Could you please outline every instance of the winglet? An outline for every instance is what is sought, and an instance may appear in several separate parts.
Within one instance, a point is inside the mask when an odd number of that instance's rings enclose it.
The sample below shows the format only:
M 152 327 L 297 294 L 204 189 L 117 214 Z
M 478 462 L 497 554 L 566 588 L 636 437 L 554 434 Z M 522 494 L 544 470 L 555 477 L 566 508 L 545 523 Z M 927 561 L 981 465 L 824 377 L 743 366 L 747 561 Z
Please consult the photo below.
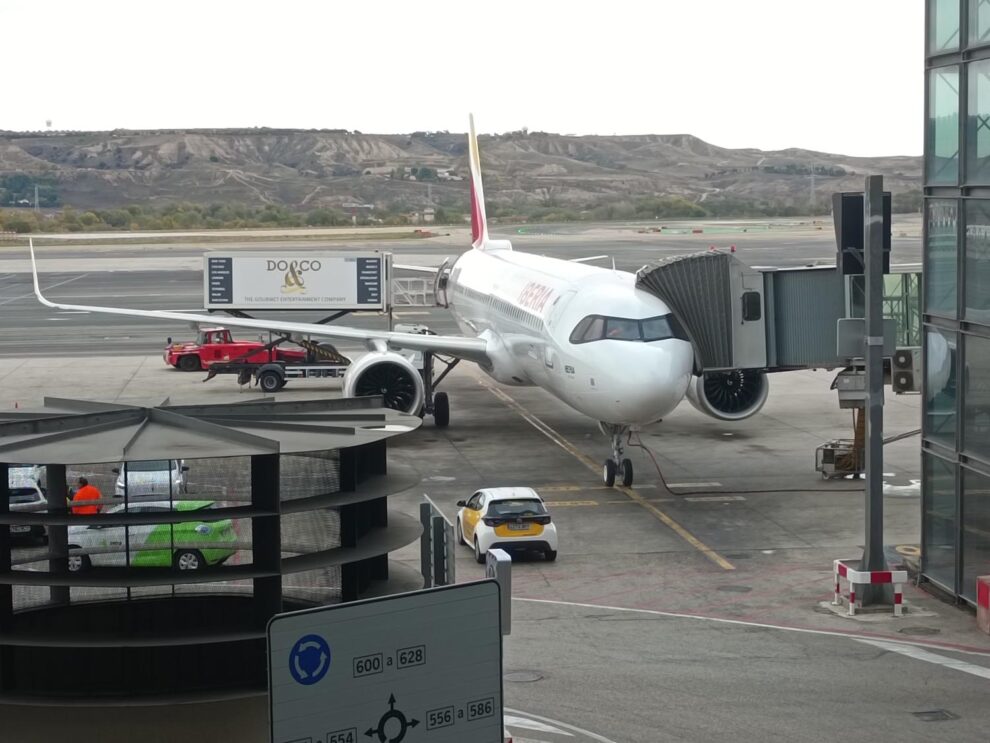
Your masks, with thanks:
M 477 249 L 483 249 L 488 241 L 488 233 L 480 165 L 480 156 L 474 122 L 473 115 L 469 115 L 469 151 L 471 206 L 472 246 Z
M 57 306 L 46 299 L 42 294 L 40 289 L 38 273 L 33 245 L 33 239 L 29 237 L 29 246 L 33 276 L 34 292 L 39 301 L 46 306 L 54 308 Z

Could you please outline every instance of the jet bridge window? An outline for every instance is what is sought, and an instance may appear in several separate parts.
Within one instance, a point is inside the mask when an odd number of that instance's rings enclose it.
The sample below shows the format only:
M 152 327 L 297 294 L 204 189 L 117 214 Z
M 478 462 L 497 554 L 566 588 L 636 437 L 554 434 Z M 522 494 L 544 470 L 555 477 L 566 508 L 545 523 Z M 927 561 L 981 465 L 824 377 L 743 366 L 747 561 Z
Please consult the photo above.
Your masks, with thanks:
M 673 315 L 665 315 L 640 320 L 634 319 L 605 317 L 597 315 L 593 315 L 584 318 L 578 323 L 570 337 L 570 342 L 574 344 L 586 343 L 606 339 L 631 341 L 650 342 L 674 338 L 687 341 L 687 336 Z

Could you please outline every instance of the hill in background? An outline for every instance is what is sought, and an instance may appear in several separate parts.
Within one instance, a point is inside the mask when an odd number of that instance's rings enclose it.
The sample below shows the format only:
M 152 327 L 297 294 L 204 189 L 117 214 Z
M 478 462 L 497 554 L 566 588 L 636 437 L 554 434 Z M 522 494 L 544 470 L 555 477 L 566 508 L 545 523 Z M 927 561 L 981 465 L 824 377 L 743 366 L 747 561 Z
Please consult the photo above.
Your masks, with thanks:
M 110 210 L 138 204 L 144 208 L 180 204 L 249 207 L 303 213 L 321 210 L 345 212 L 356 204 L 373 205 L 361 214 L 395 218 L 431 206 L 457 220 L 468 211 L 467 154 L 466 134 L 422 131 L 407 135 L 376 135 L 340 130 L 246 130 L 123 131 L 68 133 L 0 133 L 0 203 L 2 207 L 33 205 L 35 184 L 44 207 L 70 206 L 79 210 Z M 865 174 L 884 174 L 886 188 L 895 194 L 895 211 L 913 211 L 920 207 L 921 157 L 857 158 L 797 149 L 774 151 L 720 148 L 689 135 L 577 136 L 521 131 L 480 137 L 487 201 L 492 215 L 520 219 L 633 218 L 711 216 L 776 216 L 827 212 L 832 191 L 861 190 Z

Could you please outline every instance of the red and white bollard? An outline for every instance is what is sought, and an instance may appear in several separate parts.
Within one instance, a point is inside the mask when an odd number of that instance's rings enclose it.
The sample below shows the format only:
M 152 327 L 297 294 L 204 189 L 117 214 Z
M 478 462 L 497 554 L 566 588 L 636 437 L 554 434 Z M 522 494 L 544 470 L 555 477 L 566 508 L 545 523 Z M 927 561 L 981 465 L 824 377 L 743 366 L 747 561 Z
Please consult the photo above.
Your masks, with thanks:
M 977 577 L 977 625 L 985 633 L 990 634 L 990 575 Z
M 849 567 L 848 563 L 857 562 L 853 560 L 834 560 L 833 564 L 834 578 L 834 590 L 833 605 L 841 605 L 842 601 L 840 578 L 845 578 L 849 584 L 849 616 L 855 616 L 857 608 L 862 608 L 861 598 L 857 599 L 856 592 L 856 585 L 885 584 L 892 584 L 894 591 L 894 603 L 893 612 L 895 616 L 901 616 L 903 605 L 903 585 L 907 580 L 907 571 L 862 571 Z

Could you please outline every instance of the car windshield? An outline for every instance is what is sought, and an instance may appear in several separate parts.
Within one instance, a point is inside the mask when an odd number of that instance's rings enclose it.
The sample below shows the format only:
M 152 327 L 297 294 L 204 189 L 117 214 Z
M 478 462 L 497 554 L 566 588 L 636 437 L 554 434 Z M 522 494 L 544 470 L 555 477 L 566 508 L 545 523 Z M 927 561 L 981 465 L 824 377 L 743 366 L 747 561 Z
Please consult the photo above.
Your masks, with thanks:
M 648 342 L 670 339 L 688 340 L 687 335 L 673 315 L 669 314 L 643 319 L 618 318 L 593 315 L 585 317 L 575 327 L 569 339 L 572 344 L 579 344 L 602 340 L 614 340 Z
M 172 460 L 145 460 L 143 461 L 133 461 L 125 464 L 126 469 L 133 472 L 168 471 L 172 469 Z
M 541 515 L 547 513 L 544 504 L 539 499 L 514 499 L 510 500 L 499 500 L 491 502 L 488 509 L 488 516 L 522 516 Z

